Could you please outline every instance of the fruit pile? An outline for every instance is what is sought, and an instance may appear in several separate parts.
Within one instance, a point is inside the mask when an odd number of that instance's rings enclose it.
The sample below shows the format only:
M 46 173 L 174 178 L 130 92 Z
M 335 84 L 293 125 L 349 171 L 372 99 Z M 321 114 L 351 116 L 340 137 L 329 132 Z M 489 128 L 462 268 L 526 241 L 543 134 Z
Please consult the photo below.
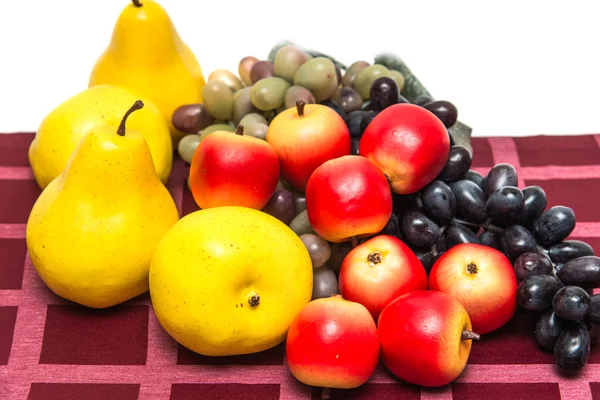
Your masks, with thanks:
M 135 1 L 122 12 L 111 46 L 95 66 L 89 88 L 61 104 L 46 117 L 31 144 L 29 156 L 35 178 L 43 191 L 30 213 L 26 235 L 31 262 L 47 286 L 59 296 L 92 308 L 110 307 L 149 291 L 156 316 L 165 330 L 181 345 L 208 357 L 262 352 L 286 340 L 287 364 L 297 380 L 326 389 L 359 387 L 370 378 L 380 360 L 398 378 L 422 386 L 442 386 L 456 379 L 465 368 L 473 342 L 505 325 L 520 306 L 536 319 L 535 337 L 541 349 L 553 352 L 560 371 L 574 373 L 585 366 L 600 318 L 600 296 L 592 293 L 600 283 L 600 260 L 587 243 L 567 239 L 577 223 L 572 209 L 562 206 L 549 207 L 544 190 L 537 186 L 518 188 L 517 170 L 507 163 L 496 164 L 485 177 L 471 169 L 472 154 L 455 106 L 416 89 L 419 83 L 400 62 L 380 57 L 373 63 L 358 61 L 345 68 L 333 58 L 289 44 L 278 47 L 268 59 L 242 58 L 237 76 L 228 70 L 212 71 L 206 84 L 196 63 L 182 63 L 146 76 L 129 73 L 147 65 L 147 59 L 131 50 L 126 64 L 112 62 L 113 50 L 143 40 L 145 51 L 169 40 L 153 40 L 153 34 L 176 40 L 183 53 L 173 59 L 193 59 L 192 53 L 172 31 L 160 31 L 172 26 L 165 11 L 152 0 Z M 189 167 L 188 185 L 200 210 L 181 218 L 165 184 L 171 170 L 173 143 Z M 129 33 L 150 32 L 130 41 Z

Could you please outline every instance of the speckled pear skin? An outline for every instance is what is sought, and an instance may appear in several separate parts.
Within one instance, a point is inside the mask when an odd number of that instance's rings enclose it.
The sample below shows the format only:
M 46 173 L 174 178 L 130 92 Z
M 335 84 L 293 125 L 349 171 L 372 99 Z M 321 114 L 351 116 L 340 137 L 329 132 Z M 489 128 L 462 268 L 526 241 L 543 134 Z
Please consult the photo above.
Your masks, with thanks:
M 155 248 L 160 240 L 179 218 L 178 210 L 168 191 L 157 176 L 149 149 L 142 135 L 134 131 L 126 131 L 124 136 L 118 135 L 116 126 L 107 125 L 98 127 L 84 136 L 71 157 L 64 171 L 46 187 L 34 205 L 27 223 L 26 238 L 29 254 L 35 270 L 50 289 L 61 297 L 92 308 L 111 307 L 148 291 L 148 271 Z

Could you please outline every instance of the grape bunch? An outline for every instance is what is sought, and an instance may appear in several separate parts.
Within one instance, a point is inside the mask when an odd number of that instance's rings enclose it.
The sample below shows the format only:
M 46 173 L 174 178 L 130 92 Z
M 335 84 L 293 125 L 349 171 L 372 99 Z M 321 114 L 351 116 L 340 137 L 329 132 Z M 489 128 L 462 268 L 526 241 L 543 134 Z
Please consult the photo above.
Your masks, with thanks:
M 294 45 L 288 44 L 278 50 L 272 62 L 251 56 L 244 57 L 239 63 L 237 75 L 225 69 L 214 70 L 209 76 L 202 92 L 203 104 L 186 104 L 177 108 L 172 115 L 172 123 L 175 128 L 186 134 L 178 143 L 178 153 L 183 160 L 190 163 L 195 150 L 202 139 L 213 132 L 219 130 L 235 132 L 238 125 L 244 126 L 244 134 L 265 139 L 269 124 L 276 115 L 286 109 L 295 106 L 298 99 L 307 104 L 318 103 L 332 108 L 343 118 L 351 119 L 353 138 L 357 138 L 358 129 L 364 128 L 376 113 L 389 105 L 401 102 L 408 102 L 400 93 L 404 86 L 404 76 L 398 71 L 389 69 L 382 65 L 358 60 L 342 71 L 340 64 L 325 56 L 316 56 Z M 357 153 L 358 141 L 353 139 L 353 153 Z M 357 118 L 367 114 L 370 118 Z

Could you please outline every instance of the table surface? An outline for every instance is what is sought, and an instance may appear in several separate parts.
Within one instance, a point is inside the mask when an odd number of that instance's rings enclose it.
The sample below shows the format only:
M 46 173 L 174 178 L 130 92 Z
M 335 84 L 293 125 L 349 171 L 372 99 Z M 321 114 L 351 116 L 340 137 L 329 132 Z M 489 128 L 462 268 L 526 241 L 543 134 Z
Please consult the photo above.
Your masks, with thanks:
M 30 210 L 40 192 L 28 167 L 27 150 L 33 133 L 0 135 L 0 398 L 12 400 L 84 399 L 89 400 L 185 400 L 189 399 L 232 400 L 298 400 L 319 399 L 320 391 L 298 383 L 286 368 L 283 344 L 256 355 L 216 358 L 199 356 L 180 346 L 166 334 L 154 316 L 148 294 L 106 310 L 91 310 L 65 301 L 48 290 L 38 277 L 27 254 L 25 239 L 25 227 Z M 356 390 L 333 392 L 334 399 L 479 400 L 499 399 L 516 400 L 600 400 L 600 348 L 594 346 L 586 369 L 576 378 L 562 378 L 554 371 L 552 355 L 538 350 L 532 336 L 533 326 L 527 315 L 519 313 L 506 326 L 474 343 L 468 365 L 457 381 L 443 388 L 425 389 L 399 382 L 380 366 L 368 383 Z M 600 134 L 574 137 L 475 138 L 473 169 L 485 174 L 495 163 L 506 162 L 513 164 L 519 172 L 519 186 L 541 185 L 547 193 L 550 206 L 560 204 L 572 207 L 577 215 L 577 225 L 571 237 L 587 241 L 600 253 Z M 185 183 L 188 171 L 187 164 L 177 159 L 167 186 L 183 216 L 198 209 Z

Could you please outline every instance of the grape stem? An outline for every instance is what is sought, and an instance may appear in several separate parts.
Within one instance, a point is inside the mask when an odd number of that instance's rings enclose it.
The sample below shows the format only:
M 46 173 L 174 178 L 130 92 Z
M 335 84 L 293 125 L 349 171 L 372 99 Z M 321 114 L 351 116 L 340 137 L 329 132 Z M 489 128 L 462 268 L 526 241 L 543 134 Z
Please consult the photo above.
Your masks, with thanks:
M 132 0 L 133 5 L 136 7 L 141 7 L 142 5 L 139 0 Z
M 330 388 L 323 388 L 323 389 L 321 393 L 321 399 L 324 400 L 328 400 L 332 399 L 331 390 Z
M 141 100 L 137 100 L 130 108 L 125 114 L 122 119 L 117 131 L 117 134 L 121 136 L 125 136 L 126 128 L 126 121 L 130 114 L 135 111 L 143 108 L 144 104 Z
M 478 227 L 482 227 L 487 230 L 495 234 L 501 234 L 503 233 L 503 229 L 495 225 L 491 224 L 491 220 L 487 220 L 484 224 L 479 224 L 455 218 L 453 221 L 461 224 L 471 226 Z
M 480 335 L 476 333 L 469 330 L 465 330 L 462 332 L 461 339 L 462 340 L 478 340 L 480 339 Z

